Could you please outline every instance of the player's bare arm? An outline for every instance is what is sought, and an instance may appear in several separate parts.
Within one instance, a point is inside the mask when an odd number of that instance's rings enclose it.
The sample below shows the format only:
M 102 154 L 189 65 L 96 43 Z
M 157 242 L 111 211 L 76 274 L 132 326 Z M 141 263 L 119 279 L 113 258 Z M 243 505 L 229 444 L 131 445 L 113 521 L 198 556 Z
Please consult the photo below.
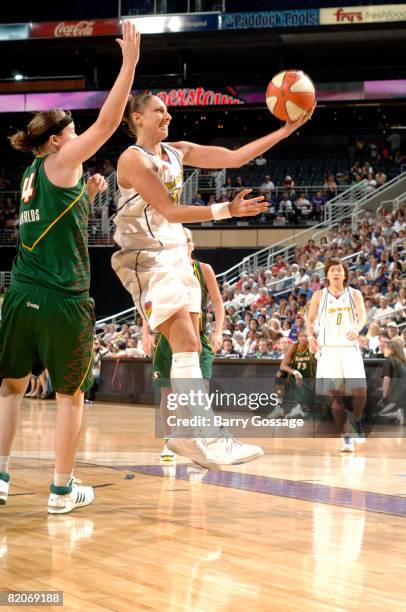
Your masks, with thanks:
M 256 197 L 245 200 L 244 198 L 251 190 L 247 189 L 240 192 L 233 201 L 228 204 L 220 204 L 203 207 L 185 205 L 179 206 L 175 205 L 164 185 L 159 178 L 153 168 L 152 162 L 135 149 L 128 149 L 120 156 L 117 169 L 119 182 L 125 189 L 135 188 L 144 201 L 148 203 L 168 221 L 172 223 L 192 223 L 212 220 L 216 219 L 216 207 L 223 206 L 228 207 L 229 213 L 222 217 L 232 216 L 234 217 L 255 216 L 267 210 L 268 206 L 263 197 Z
M 317 290 L 313 295 L 311 299 L 309 308 L 306 319 L 306 331 L 309 341 L 309 348 L 312 353 L 317 353 L 320 347 L 314 335 L 314 326 L 317 318 L 318 312 L 319 307 L 322 294 L 322 290 Z
M 367 318 L 365 306 L 362 294 L 359 290 L 353 290 L 353 295 L 355 314 L 356 321 L 355 323 L 355 327 L 348 332 L 347 335 L 348 340 L 353 341 L 357 339 L 360 332 L 366 325 Z
M 201 267 L 208 291 L 210 299 L 213 305 L 215 314 L 215 328 L 213 334 L 212 332 L 211 341 L 213 351 L 216 352 L 221 348 L 222 342 L 222 334 L 224 322 L 225 312 L 224 304 L 220 292 L 213 268 L 208 264 L 200 262 Z
M 256 157 L 264 153 L 286 138 L 299 128 L 311 118 L 315 108 L 315 105 L 312 110 L 304 115 L 295 122 L 287 122 L 284 126 L 273 132 L 263 137 L 253 141 L 235 150 L 214 146 L 206 146 L 186 141 L 172 142 L 172 146 L 179 149 L 183 155 L 184 164 L 202 168 L 238 168 L 245 164 Z

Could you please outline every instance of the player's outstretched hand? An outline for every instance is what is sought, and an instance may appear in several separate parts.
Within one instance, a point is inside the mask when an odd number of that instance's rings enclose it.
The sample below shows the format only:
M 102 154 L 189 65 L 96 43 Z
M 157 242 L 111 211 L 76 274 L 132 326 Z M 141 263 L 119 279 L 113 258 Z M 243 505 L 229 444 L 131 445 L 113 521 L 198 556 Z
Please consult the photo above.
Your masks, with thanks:
M 317 104 L 316 101 L 315 103 L 311 110 L 300 117 L 296 121 L 292 122 L 290 121 L 286 122 L 285 126 L 284 127 L 287 132 L 288 136 L 289 135 L 298 129 L 308 121 L 310 120 L 316 108 Z
M 120 46 L 123 57 L 123 65 L 128 64 L 133 67 L 137 66 L 140 54 L 140 43 L 141 35 L 133 21 L 128 20 L 123 23 L 123 39 L 116 39 L 116 41 Z
M 105 179 L 102 175 L 97 173 L 89 177 L 86 184 L 89 195 L 91 201 L 93 201 L 97 193 L 103 192 L 107 190 L 107 183 Z
M 255 216 L 267 210 L 269 206 L 269 203 L 265 201 L 263 195 L 245 200 L 245 196 L 249 194 L 253 189 L 245 189 L 240 191 L 229 206 L 230 213 L 232 217 L 240 217 Z

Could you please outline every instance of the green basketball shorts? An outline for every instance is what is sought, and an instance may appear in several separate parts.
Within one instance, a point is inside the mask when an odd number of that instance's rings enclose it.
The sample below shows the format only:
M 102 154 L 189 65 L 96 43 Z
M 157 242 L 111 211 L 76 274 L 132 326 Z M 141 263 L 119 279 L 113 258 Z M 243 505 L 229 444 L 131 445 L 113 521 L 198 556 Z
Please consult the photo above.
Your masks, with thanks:
M 170 375 L 172 360 L 172 352 L 169 344 L 166 338 L 163 334 L 159 334 L 156 343 L 154 351 L 152 369 L 152 382 L 155 387 L 171 387 Z M 201 335 L 202 351 L 200 355 L 200 365 L 202 373 L 204 379 L 210 380 L 212 375 L 212 367 L 215 356 L 212 350 L 206 335 Z
M 80 298 L 50 295 L 29 287 L 23 289 L 11 287 L 5 296 L 2 308 L 2 319 L 0 329 L 0 380 L 4 378 L 20 379 L 31 373 L 38 376 L 45 368 L 49 372 L 53 390 L 66 395 L 74 395 L 79 389 L 84 392 L 92 386 L 93 340 L 95 317 L 93 300 L 89 298 Z

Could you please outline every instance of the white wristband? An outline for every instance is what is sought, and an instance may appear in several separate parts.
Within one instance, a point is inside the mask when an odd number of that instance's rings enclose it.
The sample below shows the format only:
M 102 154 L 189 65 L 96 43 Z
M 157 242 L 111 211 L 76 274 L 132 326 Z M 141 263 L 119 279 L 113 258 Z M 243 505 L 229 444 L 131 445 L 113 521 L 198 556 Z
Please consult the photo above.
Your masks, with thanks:
M 215 220 L 220 220 L 233 217 L 232 216 L 229 207 L 230 202 L 226 202 L 222 203 L 216 204 L 211 205 L 211 209 L 214 221 Z

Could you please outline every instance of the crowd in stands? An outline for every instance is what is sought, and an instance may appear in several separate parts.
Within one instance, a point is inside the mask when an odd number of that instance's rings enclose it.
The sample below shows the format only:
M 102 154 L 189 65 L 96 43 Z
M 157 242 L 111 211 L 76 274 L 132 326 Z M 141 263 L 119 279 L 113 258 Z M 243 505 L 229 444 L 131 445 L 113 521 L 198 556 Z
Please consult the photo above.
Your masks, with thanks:
M 201 206 L 210 205 L 217 202 L 230 201 L 235 197 L 237 193 L 246 188 L 253 188 L 253 195 L 262 195 L 270 205 L 268 211 L 258 219 L 251 220 L 252 223 L 265 223 L 269 225 L 296 225 L 322 221 L 324 217 L 323 211 L 326 203 L 337 195 L 339 190 L 344 190 L 364 180 L 367 181 L 366 190 L 369 194 L 387 182 L 388 178 L 382 162 L 382 157 L 375 157 L 376 169 L 372 164 L 372 160 L 360 161 L 356 158 L 348 168 L 339 167 L 334 174 L 329 168 L 325 169 L 322 185 L 311 188 L 315 180 L 309 177 L 305 181 L 306 187 L 299 186 L 292 176 L 288 173 L 279 183 L 266 171 L 269 165 L 266 157 L 260 156 L 241 169 L 239 174 L 230 172 L 227 176 L 219 197 L 210 191 L 206 193 L 197 193 L 192 203 Z M 254 174 L 248 170 L 251 165 L 255 165 L 257 170 Z M 371 142 L 368 149 L 370 153 Z M 321 180 L 315 182 L 321 183 Z
M 354 231 L 344 225 L 332 229 L 317 243 L 310 239 L 304 247 L 296 249 L 292 262 L 284 259 L 281 255 L 277 256 L 272 266 L 252 273 L 244 273 L 233 286 L 225 282 L 221 288 L 226 313 L 223 336 L 223 344 L 219 355 L 228 358 L 268 358 L 281 359 L 287 347 L 297 340 L 298 333 L 304 328 L 308 305 L 314 292 L 324 287 L 324 262 L 331 257 L 345 258 L 350 268 L 349 284 L 363 293 L 367 314 L 367 325 L 361 332 L 359 343 L 365 357 L 382 356 L 385 344 L 390 340 L 397 339 L 405 346 L 406 337 L 406 205 L 393 212 L 381 209 L 376 218 L 359 221 Z M 141 317 L 137 317 L 135 324 L 118 326 L 112 323 L 106 326 L 96 340 L 96 353 L 111 356 L 144 356 L 141 338 L 142 322 Z M 210 332 L 214 327 L 214 312 L 209 305 L 208 322 Z

